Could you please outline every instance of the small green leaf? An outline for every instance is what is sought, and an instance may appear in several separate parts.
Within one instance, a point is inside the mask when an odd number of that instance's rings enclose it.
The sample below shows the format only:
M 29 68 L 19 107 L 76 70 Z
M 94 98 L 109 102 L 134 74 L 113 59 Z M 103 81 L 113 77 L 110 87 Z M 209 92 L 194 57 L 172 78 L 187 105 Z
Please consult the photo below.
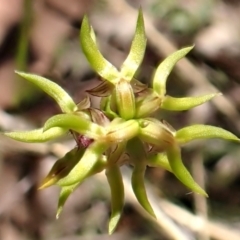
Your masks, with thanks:
M 106 170 L 106 174 L 109 186 L 110 186 L 111 194 L 111 215 L 109 223 L 109 227 L 108 229 L 109 235 L 113 233 L 120 219 L 122 212 L 122 211 L 124 204 L 124 189 L 122 177 L 120 169 L 117 165 L 114 165 L 107 169 Z
M 103 57 L 98 48 L 94 39 L 93 38 L 93 30 L 91 30 L 91 25 L 90 27 L 88 19 L 85 15 L 82 22 L 82 24 L 80 34 L 80 38 L 82 49 L 89 63 L 94 70 L 103 78 L 114 84 L 118 81 L 119 75 L 120 75 L 117 69 L 109 62 Z
M 121 75 L 125 80 L 129 81 L 133 80 L 132 79 L 143 59 L 145 51 L 147 39 L 146 38 L 144 25 L 144 21 L 143 16 L 141 8 L 139 11 L 136 28 L 134 38 L 131 47 L 130 52 L 128 56 L 122 65 L 121 70 Z
M 192 47 L 187 47 L 177 51 L 173 53 L 164 60 L 158 67 L 154 76 L 153 81 L 153 88 L 156 93 L 160 96 L 164 96 L 166 92 L 166 82 L 169 75 L 176 63 L 182 58 L 190 51 L 193 49 L 193 45 Z
M 109 144 L 98 141 L 96 141 L 89 145 L 88 147 L 85 151 L 81 159 L 69 173 L 67 176 L 59 180 L 57 183 L 60 186 L 67 186 L 72 185 L 81 181 L 92 174 L 93 173 L 99 172 L 99 161 L 104 158 L 103 157 L 102 155 L 106 150 L 109 146 Z
M 72 112 L 75 110 L 77 110 L 77 107 L 73 100 L 68 94 L 65 90 L 63 90 L 60 86 L 53 82 L 43 77 L 33 74 L 26 73 L 18 71 L 15 71 L 15 73 L 36 85 L 44 91 L 55 100 L 61 109 L 62 111 L 67 113 Z
M 224 139 L 227 140 L 240 141 L 240 139 L 236 136 L 230 132 L 221 128 L 216 127 L 208 125 L 193 125 L 181 129 L 176 132 L 176 136 L 175 137 L 178 143 L 181 144 L 185 144 L 193 140 L 199 139 L 218 138 Z
M 185 185 L 190 189 L 197 193 L 198 193 L 207 197 L 208 196 L 206 192 L 195 182 L 191 175 L 188 171 L 184 165 L 182 161 L 181 156 L 180 148 L 176 146 L 173 146 L 167 150 L 167 155 L 173 174 Z
M 77 115 L 73 114 L 58 114 L 48 119 L 44 125 L 44 131 L 46 131 L 54 127 L 61 127 L 66 129 L 73 130 L 90 138 L 97 139 L 104 135 L 104 128 L 96 124 Z
M 31 143 L 38 142 L 45 142 L 59 137 L 65 134 L 67 131 L 66 129 L 58 127 L 55 127 L 43 132 L 43 128 L 27 131 L 8 132 L 3 133 L 4 135 L 9 137 L 15 140 L 23 142 L 27 142 Z
M 205 96 L 194 97 L 176 98 L 170 96 L 166 96 L 163 100 L 161 107 L 163 109 L 164 109 L 172 111 L 179 111 L 188 110 L 195 107 L 200 105 L 210 100 L 216 96 L 218 96 L 222 94 L 220 93 L 212 93 L 214 94 L 203 95 Z
M 172 170 L 167 157 L 165 153 L 160 153 L 156 154 L 152 154 L 148 156 L 147 161 L 147 165 L 151 167 L 161 167 L 168 171 L 172 172 Z
M 126 81 L 123 79 L 121 79 L 116 85 L 115 89 L 115 93 L 116 103 L 119 116 L 126 120 L 131 119 L 134 117 L 135 113 L 135 98 L 131 84 Z

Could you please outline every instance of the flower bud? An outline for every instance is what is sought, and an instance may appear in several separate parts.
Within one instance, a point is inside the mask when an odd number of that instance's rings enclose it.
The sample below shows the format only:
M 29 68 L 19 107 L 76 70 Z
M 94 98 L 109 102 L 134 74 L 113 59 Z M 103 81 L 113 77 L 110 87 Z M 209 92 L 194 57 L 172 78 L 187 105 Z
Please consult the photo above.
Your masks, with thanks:
M 131 84 L 123 79 L 121 79 L 115 86 L 115 95 L 117 108 L 119 116 L 126 120 L 131 119 L 134 117 L 135 113 L 135 98 Z
M 135 117 L 138 118 L 146 117 L 150 115 L 159 109 L 161 104 L 161 98 L 154 94 L 152 94 L 150 93 L 149 95 L 145 96 L 146 95 L 140 96 L 136 99 L 136 112 Z
M 158 147 L 163 151 L 165 150 L 175 142 L 174 137 L 172 133 L 164 124 L 159 121 L 155 119 L 156 120 L 150 118 L 146 119 L 143 119 L 139 120 L 140 127 L 139 136 L 142 140 L 150 144 L 152 144 Z

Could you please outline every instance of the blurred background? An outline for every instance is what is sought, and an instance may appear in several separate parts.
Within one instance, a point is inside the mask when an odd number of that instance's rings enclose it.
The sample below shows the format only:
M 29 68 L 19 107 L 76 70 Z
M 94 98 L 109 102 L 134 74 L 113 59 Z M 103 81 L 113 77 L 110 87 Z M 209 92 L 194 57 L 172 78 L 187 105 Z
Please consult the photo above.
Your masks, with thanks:
M 166 120 L 177 129 L 190 124 L 210 124 L 224 128 L 240 137 L 240 2 L 236 0 L 120 0 L 116 1 L 104 0 L 34 0 L 0 0 L 0 127 L 2 131 L 33 129 L 42 125 L 46 119 L 59 111 L 53 100 L 33 86 L 15 75 L 14 70 L 33 72 L 46 77 L 56 82 L 69 92 L 78 103 L 84 96 L 84 91 L 93 87 L 98 81 L 96 74 L 92 71 L 81 51 L 79 40 L 79 30 L 84 13 L 88 15 L 96 33 L 98 42 L 103 55 L 119 68 L 128 53 L 134 31 L 139 5 L 143 10 L 148 41 L 145 58 L 136 77 L 144 83 L 150 83 L 155 69 L 164 58 L 175 50 L 195 43 L 195 47 L 186 59 L 180 61 L 169 78 L 167 85 L 168 94 L 176 97 L 201 95 L 213 92 L 222 92 L 223 96 L 216 97 L 213 101 L 189 111 L 181 112 L 159 112 L 159 118 Z M 122 168 L 127 196 L 123 216 L 115 234 L 107 237 L 107 227 L 110 210 L 110 194 L 103 173 L 84 182 L 68 200 L 59 219 L 55 218 L 59 190 L 56 186 L 38 192 L 37 187 L 42 178 L 47 174 L 54 162 L 74 144 L 70 135 L 58 141 L 45 144 L 23 144 L 0 136 L 0 240 L 75 240 L 126 239 L 150 240 L 165 239 L 190 240 L 194 239 L 205 240 L 240 240 L 240 153 L 239 144 L 217 140 L 197 141 L 184 147 L 182 155 L 185 163 L 198 183 L 205 187 L 209 195 L 208 199 L 192 193 L 187 189 L 171 174 L 161 169 L 148 169 L 146 176 L 148 194 L 158 217 L 157 221 L 150 218 L 134 200 L 129 182 L 129 167 Z

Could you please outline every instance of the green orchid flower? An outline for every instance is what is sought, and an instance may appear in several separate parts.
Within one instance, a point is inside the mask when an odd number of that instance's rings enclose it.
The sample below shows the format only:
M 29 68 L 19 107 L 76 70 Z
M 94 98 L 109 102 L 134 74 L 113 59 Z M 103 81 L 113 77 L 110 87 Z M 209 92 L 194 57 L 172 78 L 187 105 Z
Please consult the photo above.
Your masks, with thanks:
M 55 100 L 62 112 L 51 117 L 47 120 L 42 128 L 34 130 L 19 132 L 5 132 L 4 135 L 18 141 L 29 142 L 45 142 L 59 137 L 70 132 L 76 142 L 76 146 L 54 164 L 49 173 L 42 182 L 39 189 L 43 189 L 52 185 L 58 185 L 61 189 L 59 198 L 57 214 L 58 218 L 68 197 L 85 179 L 104 170 L 111 192 L 112 212 L 110 218 L 108 232 L 112 234 L 120 220 L 124 202 L 124 189 L 120 167 L 126 163 L 134 166 L 131 180 L 133 191 L 139 203 L 151 216 L 155 217 L 154 209 L 152 208 L 147 196 L 147 192 L 144 183 L 144 176 L 147 167 L 161 167 L 171 172 L 187 187 L 197 193 L 207 196 L 206 192 L 194 180 L 181 159 L 181 147 L 191 141 L 198 139 L 219 138 L 239 142 L 239 138 L 233 134 L 223 129 L 217 127 L 197 124 L 176 130 L 166 121 L 161 121 L 153 117 L 153 113 L 162 109 L 173 111 L 187 110 L 202 104 L 221 94 L 215 93 L 194 97 L 174 98 L 166 94 L 166 81 L 175 64 L 187 54 L 194 47 L 187 47 L 175 52 L 165 59 L 157 68 L 153 78 L 152 87 L 149 87 L 137 80 L 134 76 L 143 59 L 147 42 L 145 32 L 143 15 L 141 10 L 139 10 L 135 33 L 128 56 L 119 70 L 103 57 L 97 46 L 95 35 L 86 15 L 83 20 L 80 35 L 81 47 L 90 65 L 102 79 L 101 83 L 96 87 L 86 92 L 91 95 L 97 96 L 102 99 L 99 108 L 93 108 L 89 97 L 84 98 L 80 103 L 76 104 L 72 98 L 58 85 L 45 78 L 32 74 L 20 72 L 15 72 L 20 76 L 38 86 Z

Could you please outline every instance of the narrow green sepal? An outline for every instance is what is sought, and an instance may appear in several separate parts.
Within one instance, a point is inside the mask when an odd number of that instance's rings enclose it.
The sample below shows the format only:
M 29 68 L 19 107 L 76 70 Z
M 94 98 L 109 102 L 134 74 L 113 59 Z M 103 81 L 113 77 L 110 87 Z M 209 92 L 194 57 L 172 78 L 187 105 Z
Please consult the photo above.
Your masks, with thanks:
M 181 156 L 180 148 L 176 146 L 172 146 L 174 147 L 168 149 L 167 151 L 167 155 L 173 174 L 186 186 L 193 191 L 200 194 L 205 196 L 208 197 L 207 193 L 196 183 L 189 172 L 184 165 L 182 161 Z
M 170 172 L 172 172 L 171 166 L 170 165 L 166 154 L 164 153 L 159 153 L 155 154 L 150 154 L 147 158 L 147 165 L 150 167 L 161 167 Z
M 55 184 L 61 179 L 67 176 L 69 173 L 73 168 L 80 160 L 84 153 L 85 149 L 77 148 L 77 147 L 65 154 L 65 156 L 56 161 L 52 168 L 46 177 L 45 177 L 40 185 L 39 189 L 43 189 Z
M 172 111 L 181 111 L 188 110 L 195 107 L 200 105 L 210 100 L 216 96 L 218 96 L 222 94 L 220 93 L 212 93 L 214 94 L 210 94 L 202 96 L 194 97 L 176 98 L 170 96 L 166 96 L 163 100 L 161 106 L 162 109 L 164 109 Z
M 153 80 L 153 88 L 156 93 L 160 96 L 164 96 L 166 92 L 166 82 L 168 77 L 176 63 L 182 58 L 190 51 L 193 49 L 193 46 L 189 47 L 187 47 L 179 50 L 173 53 L 164 60 L 158 67 L 155 73 Z
M 52 140 L 61 136 L 65 134 L 67 131 L 66 129 L 58 127 L 55 127 L 43 132 L 43 128 L 33 130 L 25 131 L 8 132 L 2 133 L 6 136 L 18 141 L 32 143 L 39 142 L 44 142 Z
M 56 215 L 56 219 L 58 219 L 63 209 L 63 207 L 68 198 L 77 187 L 78 187 L 79 183 L 75 184 L 69 186 L 66 186 L 62 187 L 60 193 L 58 202 L 58 206 Z
M 177 131 L 175 137 L 178 143 L 181 144 L 185 144 L 191 141 L 198 139 L 221 138 L 219 139 L 221 139 L 237 141 L 239 142 L 240 140 L 237 136 L 228 131 L 218 127 L 207 125 L 194 125 L 186 127 L 185 127 Z
M 131 119 L 134 117 L 135 113 L 135 98 L 133 90 L 131 84 L 123 79 L 122 79 L 116 84 L 115 91 L 115 96 L 117 108 L 119 116 L 126 120 Z
M 144 177 L 146 168 L 145 164 L 144 166 L 140 166 L 139 164 L 136 164 L 134 167 L 131 180 L 132 186 L 133 191 L 137 199 L 140 204 L 152 217 L 156 218 L 156 216 L 154 212 L 148 199 L 144 182 Z
M 73 114 L 59 114 L 50 118 L 45 122 L 43 130 L 46 131 L 54 127 L 61 127 L 66 129 L 73 130 L 88 137 L 93 139 L 97 139 L 104 135 L 104 128 L 96 124 L 77 115 Z
M 77 110 L 77 107 L 73 100 L 68 94 L 65 90 L 63 90 L 60 86 L 53 82 L 43 77 L 33 74 L 26 73 L 18 71 L 15 71 L 15 73 L 22 77 L 30 82 L 31 82 L 40 88 L 44 91 L 55 100 L 63 112 L 69 113 L 74 111 Z
M 100 172 L 105 168 L 107 164 L 106 157 L 104 156 L 103 155 L 96 164 L 93 170 L 95 171 L 88 172 L 90 173 L 86 176 L 83 175 L 83 178 L 79 179 L 80 180 L 76 183 L 72 185 L 66 186 L 61 187 L 60 195 L 59 196 L 58 207 L 56 217 L 58 219 L 62 210 L 64 205 L 68 198 L 75 189 L 88 177 Z
M 128 56 L 122 65 L 121 70 L 121 75 L 125 80 L 130 81 L 131 81 L 133 77 L 140 65 L 143 59 L 146 47 L 147 39 L 145 34 L 144 21 L 143 16 L 141 8 L 139 11 L 136 28 L 134 38 L 131 45 L 130 52 Z
M 93 39 L 93 30 L 90 25 L 87 16 L 84 16 L 80 32 L 80 38 L 82 49 L 88 61 L 91 66 L 100 76 L 106 80 L 107 80 L 112 83 L 116 83 L 116 82 L 119 77 L 119 73 L 117 69 L 109 62 L 103 57 L 98 48 L 96 44 L 95 39 Z
M 147 162 L 146 154 L 144 146 L 140 139 L 136 138 L 132 138 L 134 139 L 129 140 L 127 144 L 127 150 L 130 157 L 130 163 L 135 166 L 134 167 L 131 180 L 132 186 L 133 191 L 137 199 L 140 204 L 149 214 L 155 218 L 156 218 L 155 214 L 152 208 L 150 203 L 149 203 L 145 187 L 144 180 Z
M 106 170 L 106 175 L 111 192 L 111 213 L 108 230 L 109 234 L 112 234 L 117 226 L 121 216 L 124 204 L 124 189 L 122 177 L 120 169 L 117 165 L 114 165 L 107 169 Z
M 101 167 L 99 171 L 99 161 L 104 158 L 103 157 L 102 155 L 106 150 L 109 146 L 109 144 L 97 141 L 95 141 L 86 148 L 84 153 L 81 159 L 69 173 L 66 177 L 60 179 L 57 183 L 60 186 L 67 186 L 72 185 L 81 181 L 92 174 L 92 173 L 96 173 L 100 171 Z

